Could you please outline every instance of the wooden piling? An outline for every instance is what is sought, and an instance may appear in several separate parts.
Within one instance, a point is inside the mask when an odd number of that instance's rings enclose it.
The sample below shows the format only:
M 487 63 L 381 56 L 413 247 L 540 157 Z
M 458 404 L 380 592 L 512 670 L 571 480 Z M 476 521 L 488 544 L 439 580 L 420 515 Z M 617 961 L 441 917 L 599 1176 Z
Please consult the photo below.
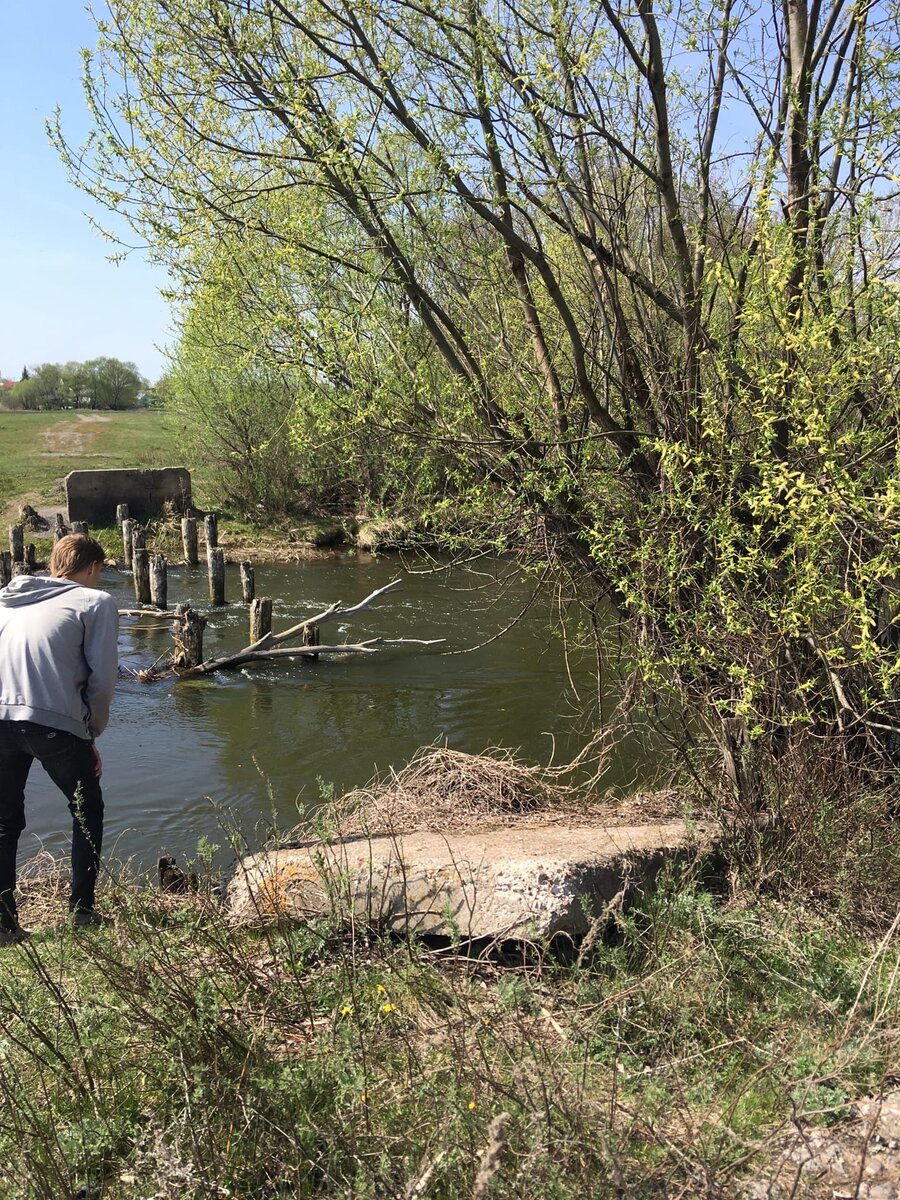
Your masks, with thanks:
M 132 536 L 133 550 L 146 548 L 146 531 L 145 527 L 137 523 L 133 523 Z
M 120 530 L 125 520 L 129 518 L 129 507 L 127 503 L 123 503 L 116 506 L 116 522 Z
M 162 610 L 167 609 L 167 560 L 164 554 L 153 554 L 150 559 L 150 593 L 152 603 Z
M 55 516 L 54 538 L 54 542 L 57 542 L 68 533 L 68 530 L 64 519 L 61 513 L 57 512 Z
M 21 524 L 9 526 L 9 540 L 11 556 L 14 563 L 20 563 L 24 561 L 24 528 Z
M 261 597 L 253 600 L 249 608 L 250 630 L 250 643 L 254 644 L 271 631 L 272 623 L 272 600 L 268 597 Z
M 204 529 L 206 545 L 208 549 L 218 547 L 218 526 L 217 515 L 213 513 L 207 513 L 204 518 Z
M 244 603 L 249 604 L 255 599 L 255 574 L 253 566 L 250 561 L 245 561 L 240 563 L 240 576 L 242 591 L 242 595 Z
M 210 602 L 214 605 L 220 606 L 225 604 L 225 572 L 224 551 L 216 547 L 208 547 L 207 553 L 208 569 L 209 593 Z
M 10 581 L 12 577 L 12 557 L 10 551 L 0 551 L 0 587 L 5 587 Z
M 196 568 L 199 560 L 198 551 L 198 535 L 196 518 L 190 517 L 184 517 L 181 522 L 181 531 L 185 564 Z
M 124 564 L 126 569 L 131 569 L 133 564 L 133 534 L 136 522 L 126 517 L 123 521 L 122 526 L 122 533 L 124 556 Z
M 28 569 L 28 573 L 33 573 L 36 569 L 36 548 L 33 543 L 29 543 L 25 546 L 24 555 L 24 563 Z
M 177 670 L 198 666 L 203 660 L 203 632 L 207 619 L 196 612 L 188 605 L 184 611 L 180 622 L 176 622 L 173 631 L 175 642 L 172 658 L 172 667 Z
M 305 626 L 301 640 L 301 645 L 313 647 L 321 644 L 320 628 L 317 624 Z M 319 655 L 310 655 L 306 661 L 318 661 Z
M 78 534 L 86 536 L 89 534 L 89 528 L 86 522 L 80 521 L 73 521 L 70 528 L 72 534 Z
M 133 571 L 135 598 L 138 604 L 149 604 L 151 601 L 149 553 L 145 547 L 133 546 Z
M 32 573 L 27 563 L 23 562 L 13 562 L 12 567 L 12 573 L 13 577 L 24 575 L 29 575 Z

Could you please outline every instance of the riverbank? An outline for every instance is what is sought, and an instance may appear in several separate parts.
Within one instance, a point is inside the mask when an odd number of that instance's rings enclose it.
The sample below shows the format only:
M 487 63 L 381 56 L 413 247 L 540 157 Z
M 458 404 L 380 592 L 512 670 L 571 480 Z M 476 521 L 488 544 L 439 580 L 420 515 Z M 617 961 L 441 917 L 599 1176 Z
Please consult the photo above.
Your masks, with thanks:
M 4 951 L 0 987 L 4 1048 L 0 1077 L 0 1189 L 7 1200 L 88 1196 L 125 1200 L 177 1194 L 188 1197 L 486 1197 L 549 1198 L 805 1196 L 821 1194 L 813 1170 L 794 1192 L 764 1188 L 786 1149 L 825 1135 L 860 1140 L 854 1100 L 886 1091 L 897 1060 L 898 947 L 882 934 L 868 936 L 799 904 L 767 901 L 751 894 L 710 895 L 692 870 L 666 878 L 656 894 L 615 919 L 606 936 L 564 960 L 535 946 L 509 947 L 483 961 L 326 919 L 256 932 L 231 929 L 205 879 L 198 895 L 166 896 L 128 878 L 106 879 L 101 900 L 116 926 L 83 936 L 59 926 L 65 887 L 54 865 L 25 878 L 22 914 L 39 931 L 28 944 Z
M 52 523 L 57 511 L 66 516 L 65 477 L 71 470 L 162 467 L 180 463 L 177 421 L 163 410 L 147 409 L 124 412 L 16 412 L 0 409 L 0 441 L 4 455 L 0 464 L 0 526 L 16 522 L 21 505 L 30 504 Z M 432 548 L 438 538 L 412 516 L 373 516 L 369 514 L 300 514 L 256 521 L 252 513 L 226 512 L 221 515 L 220 543 L 230 561 L 301 562 L 329 549 L 342 548 L 371 551 Z M 151 522 L 148 541 L 163 553 L 181 553 L 176 529 L 169 531 L 164 517 Z M 210 509 L 206 476 L 202 465 L 188 464 L 192 472 L 194 501 L 201 512 Z M 92 530 L 112 558 L 122 557 L 117 528 L 112 524 Z M 31 535 L 40 557 L 47 558 L 53 539 Z

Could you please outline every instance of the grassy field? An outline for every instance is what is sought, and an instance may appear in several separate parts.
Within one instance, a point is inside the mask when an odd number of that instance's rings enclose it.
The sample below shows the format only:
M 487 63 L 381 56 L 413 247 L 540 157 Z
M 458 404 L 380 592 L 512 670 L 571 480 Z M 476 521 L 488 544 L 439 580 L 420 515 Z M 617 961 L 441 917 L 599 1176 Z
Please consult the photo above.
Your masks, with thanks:
M 167 465 L 183 465 L 180 460 L 173 420 L 162 411 L 145 409 L 128 412 L 23 412 L 0 411 L 0 520 L 8 521 L 23 501 L 38 507 L 64 504 L 63 478 L 72 470 L 134 467 L 145 468 Z
M 232 928 L 211 894 L 173 898 L 115 880 L 106 882 L 102 906 L 116 917 L 116 927 L 81 936 L 61 925 L 65 881 L 25 879 L 23 917 L 37 933 L 27 945 L 5 949 L 0 984 L 0 1194 L 7 1200 L 144 1200 L 175 1195 L 190 1200 L 306 1198 L 369 1200 L 730 1200 L 742 1195 L 741 1179 L 761 1175 L 781 1141 L 843 1121 L 852 1098 L 881 1088 L 897 1057 L 897 946 L 858 936 L 838 922 L 776 904 L 724 905 L 681 876 L 666 880 L 656 897 L 619 919 L 616 936 L 566 963 L 535 948 L 515 962 L 475 961 L 327 919 L 255 932 Z
M 251 524 L 246 513 L 230 511 L 215 502 L 209 483 L 215 469 L 213 463 L 199 464 L 186 459 L 181 448 L 179 418 L 164 411 L 148 409 L 125 412 L 19 412 L 0 409 L 0 529 L 15 521 L 23 502 L 43 510 L 52 522 L 53 510 L 65 511 L 65 475 L 74 470 L 184 466 L 191 470 L 194 505 L 201 509 L 214 506 L 224 523 L 220 530 L 223 546 L 230 547 L 235 554 L 265 556 L 275 560 L 295 559 L 299 540 L 319 545 L 316 539 L 341 527 L 339 522 L 295 517 L 290 520 L 290 541 L 268 520 L 263 530 Z M 171 556 L 180 556 L 180 534 L 177 524 L 157 521 L 149 531 L 148 547 Z M 120 535 L 113 520 L 105 527 L 90 529 L 112 559 L 121 553 Z M 52 535 L 28 535 L 35 544 L 39 562 L 46 562 L 53 544 Z

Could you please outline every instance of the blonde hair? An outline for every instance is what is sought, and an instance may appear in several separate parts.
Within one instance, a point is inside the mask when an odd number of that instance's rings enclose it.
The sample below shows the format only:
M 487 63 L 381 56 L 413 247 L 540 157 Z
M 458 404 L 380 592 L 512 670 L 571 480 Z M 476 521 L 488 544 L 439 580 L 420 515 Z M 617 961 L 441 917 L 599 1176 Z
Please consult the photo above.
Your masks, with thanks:
M 63 537 L 55 544 L 51 554 L 49 565 L 50 575 L 54 577 L 69 577 L 98 562 L 102 564 L 105 560 L 104 550 L 96 540 L 84 534 L 71 534 Z

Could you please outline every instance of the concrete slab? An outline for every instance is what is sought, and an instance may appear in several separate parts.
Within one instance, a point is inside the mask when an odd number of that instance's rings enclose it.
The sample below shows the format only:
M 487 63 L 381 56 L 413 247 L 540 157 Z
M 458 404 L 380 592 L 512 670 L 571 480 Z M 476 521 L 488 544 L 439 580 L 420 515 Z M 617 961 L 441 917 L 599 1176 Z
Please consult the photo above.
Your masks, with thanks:
M 388 926 L 394 931 L 467 938 L 547 938 L 559 933 L 581 936 L 627 881 L 637 889 L 650 887 L 665 863 L 690 858 L 714 846 L 718 830 L 710 821 L 688 828 L 683 821 L 636 826 L 537 826 L 452 835 L 419 832 L 369 838 L 364 836 L 308 843 L 253 855 L 241 860 L 228 887 L 227 910 L 236 924 L 263 924 L 278 920 L 299 920 L 332 911 Z
M 190 472 L 181 466 L 156 469 L 116 469 L 72 472 L 65 478 L 69 520 L 84 520 L 90 523 L 104 523 L 114 520 L 118 504 L 128 503 L 131 517 L 159 515 L 167 502 L 171 502 L 177 511 L 187 511 L 192 504 Z

